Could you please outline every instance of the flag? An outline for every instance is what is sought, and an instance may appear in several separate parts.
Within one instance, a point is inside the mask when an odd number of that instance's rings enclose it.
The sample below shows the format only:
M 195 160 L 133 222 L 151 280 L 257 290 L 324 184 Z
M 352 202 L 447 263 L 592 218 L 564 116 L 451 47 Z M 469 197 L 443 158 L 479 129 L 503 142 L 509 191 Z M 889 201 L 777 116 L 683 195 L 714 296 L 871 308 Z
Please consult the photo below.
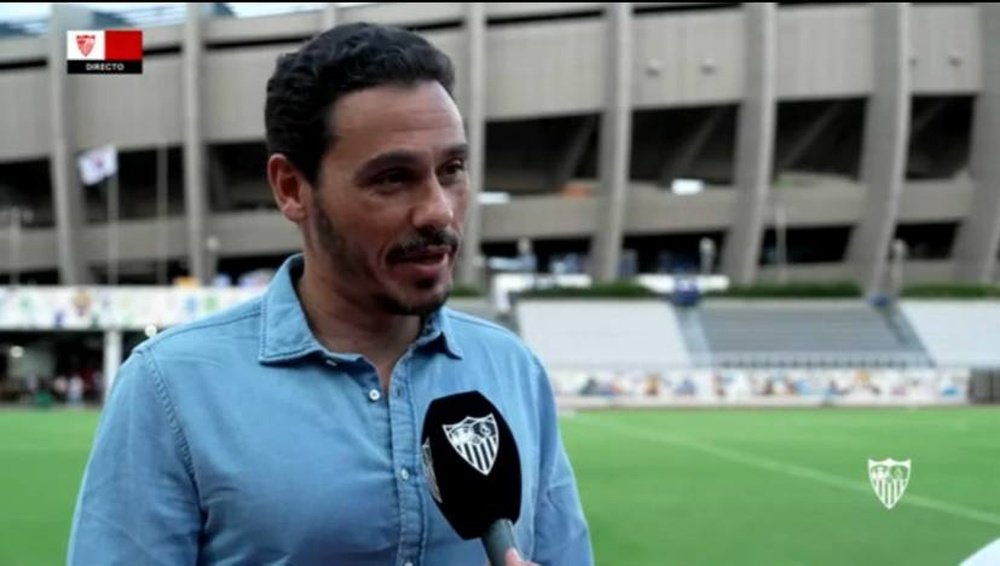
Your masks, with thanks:
M 117 173 L 118 166 L 117 161 L 117 152 L 115 147 L 111 146 L 105 146 L 85 152 L 78 157 L 78 165 L 81 179 L 84 185 L 93 185 Z
M 66 44 L 67 72 L 71 74 L 142 74 L 142 30 L 74 30 L 66 32 Z

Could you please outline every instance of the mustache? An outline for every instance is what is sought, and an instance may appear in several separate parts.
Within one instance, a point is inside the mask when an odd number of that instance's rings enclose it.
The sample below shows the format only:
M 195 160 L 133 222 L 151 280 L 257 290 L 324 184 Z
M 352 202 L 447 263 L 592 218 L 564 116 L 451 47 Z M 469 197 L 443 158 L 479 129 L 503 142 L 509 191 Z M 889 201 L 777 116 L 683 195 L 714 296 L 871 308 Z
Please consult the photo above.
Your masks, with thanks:
M 387 257 L 390 261 L 397 260 L 422 253 L 428 248 L 433 247 L 449 247 L 453 251 L 457 249 L 460 243 L 460 237 L 455 232 L 444 229 L 439 229 L 415 234 L 396 244 L 390 251 Z

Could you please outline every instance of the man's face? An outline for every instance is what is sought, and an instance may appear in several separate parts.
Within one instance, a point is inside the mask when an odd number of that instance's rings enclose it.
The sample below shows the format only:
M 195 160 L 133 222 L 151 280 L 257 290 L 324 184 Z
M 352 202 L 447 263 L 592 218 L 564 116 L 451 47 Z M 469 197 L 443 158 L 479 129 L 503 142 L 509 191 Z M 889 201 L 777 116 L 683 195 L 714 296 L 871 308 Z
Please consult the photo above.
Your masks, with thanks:
M 462 233 L 468 190 L 466 167 L 467 146 L 459 111 L 443 87 L 435 82 L 423 82 L 413 86 L 383 86 L 351 93 L 338 100 L 332 111 L 332 127 L 337 139 L 321 161 L 320 172 L 309 212 L 307 252 L 323 255 L 330 270 L 325 276 L 342 296 L 393 314 L 427 314 L 443 304 L 452 285 L 452 271 Z

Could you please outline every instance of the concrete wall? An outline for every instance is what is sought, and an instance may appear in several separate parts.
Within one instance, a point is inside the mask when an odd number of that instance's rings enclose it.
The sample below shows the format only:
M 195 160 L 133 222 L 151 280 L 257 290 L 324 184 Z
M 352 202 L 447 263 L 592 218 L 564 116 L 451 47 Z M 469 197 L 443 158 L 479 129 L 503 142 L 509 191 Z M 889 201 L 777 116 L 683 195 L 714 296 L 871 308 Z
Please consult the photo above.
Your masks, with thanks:
M 604 101 L 602 88 L 604 35 L 600 17 L 488 26 L 487 38 L 487 119 L 497 120 L 596 112 Z M 736 9 L 637 15 L 634 19 L 634 107 L 657 108 L 739 102 L 743 87 L 743 14 Z M 205 32 L 205 135 L 208 142 L 262 138 L 263 89 L 278 54 L 295 48 L 299 40 L 318 32 L 320 19 L 318 11 L 262 18 L 209 20 Z M 834 98 L 866 95 L 872 90 L 871 13 L 867 5 L 783 7 L 778 12 L 778 61 L 777 94 L 779 99 Z M 75 93 L 75 143 L 82 148 L 111 139 L 123 147 L 143 147 L 180 140 L 180 55 L 148 56 L 142 77 L 70 77 L 69 84 Z M 912 11 L 913 89 L 916 94 L 976 93 L 981 82 L 980 46 L 975 5 L 915 6 Z M 47 154 L 46 77 L 40 69 L 16 69 L 0 72 L 0 133 L 19 132 L 19 139 L 0 134 L 0 162 Z M 448 4 L 387 4 L 340 9 L 341 21 L 375 21 L 412 25 L 461 23 L 462 7 Z M 501 3 L 488 5 L 489 18 L 600 10 L 600 3 L 524 5 Z M 44 42 L 38 38 L 0 39 L 0 63 L 45 59 Z M 460 28 L 426 32 L 428 38 L 455 59 L 457 69 L 463 67 L 464 51 Z M 180 26 L 163 26 L 144 33 L 146 48 L 180 46 Z M 269 40 L 289 40 L 281 45 L 212 50 L 212 43 Z
M 493 122 L 601 113 L 606 105 L 605 71 L 608 36 L 603 3 L 487 3 L 485 117 Z M 636 111 L 744 104 L 747 98 L 747 10 L 738 6 L 700 10 L 696 4 L 673 4 L 668 12 L 646 12 L 658 3 L 642 3 L 631 19 L 631 105 Z M 203 22 L 203 70 L 198 86 L 203 104 L 201 134 L 205 143 L 261 142 L 263 134 L 264 87 L 279 54 L 292 50 L 320 29 L 322 17 L 318 11 L 248 19 L 216 18 Z M 776 9 L 776 100 L 874 99 L 875 69 L 873 9 L 871 5 L 783 6 Z M 182 54 L 160 53 L 146 57 L 143 76 L 67 76 L 70 153 L 111 142 L 124 151 L 180 144 L 184 138 Z M 980 97 L 987 74 L 980 5 L 912 5 L 908 11 L 907 42 L 911 95 Z M 53 152 L 47 38 L 0 39 L 0 69 L 0 164 L 49 157 Z M 685 197 L 632 181 L 623 220 L 624 235 L 732 231 L 739 208 L 736 187 L 711 187 L 700 195 Z M 591 238 L 605 213 L 593 198 L 566 199 L 550 195 L 519 197 L 509 204 L 487 206 L 482 209 L 482 242 L 508 242 L 522 236 L 537 238 Z M 787 206 L 789 228 L 855 226 L 862 217 L 869 191 L 852 178 L 820 177 L 792 187 L 776 181 L 768 197 Z M 453 59 L 456 69 L 466 69 L 465 5 L 449 3 L 413 4 L 386 3 L 339 8 L 338 22 L 368 21 L 410 26 L 434 26 L 424 35 Z M 274 212 L 209 214 L 208 230 L 222 240 L 221 257 L 286 252 L 298 246 L 297 232 Z M 973 179 L 963 172 L 955 179 L 904 183 L 896 223 L 948 223 L 965 221 L 972 211 Z M 21 269 L 51 269 L 57 264 L 55 229 L 25 230 Z M 158 246 L 154 220 L 123 223 L 121 237 L 122 259 L 155 258 Z M 105 228 L 85 225 L 77 236 L 87 263 L 104 262 Z M 143 34 L 146 49 L 180 49 L 183 27 L 176 25 L 150 28 Z M 525 188 L 545 187 L 553 172 L 509 168 L 489 174 L 513 178 L 522 173 Z M 167 248 L 171 257 L 184 258 L 187 243 L 183 218 L 172 218 Z M 914 272 L 936 280 L 945 268 L 914 266 Z M 462 108 L 468 105 L 465 81 L 458 80 L 456 96 Z M 802 277 L 820 276 L 824 267 L 802 266 Z M 551 149 L 554 156 L 564 155 L 567 143 Z M 232 48 L 238 42 L 269 44 Z M 772 226 L 773 215 L 766 214 L 765 228 Z M 8 259 L 0 253 L 0 270 Z M 845 266 L 832 266 L 834 276 Z

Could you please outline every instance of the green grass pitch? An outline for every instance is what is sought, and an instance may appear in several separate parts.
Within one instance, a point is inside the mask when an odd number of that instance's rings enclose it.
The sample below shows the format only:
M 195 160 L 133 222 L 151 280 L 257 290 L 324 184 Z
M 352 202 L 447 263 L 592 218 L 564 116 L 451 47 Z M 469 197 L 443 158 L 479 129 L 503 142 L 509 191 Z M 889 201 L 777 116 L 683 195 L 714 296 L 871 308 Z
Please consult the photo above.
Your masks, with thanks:
M 774 565 L 955 564 L 1000 534 L 1000 408 L 898 410 L 700 410 L 578 413 L 562 420 L 563 437 L 574 466 L 592 535 L 598 565 L 733 564 Z M 97 412 L 0 410 L 0 566 L 54 565 L 63 563 L 72 508 L 97 418 Z M 912 476 L 905 495 L 893 510 L 886 510 L 874 495 L 867 477 L 867 458 L 912 459 Z

